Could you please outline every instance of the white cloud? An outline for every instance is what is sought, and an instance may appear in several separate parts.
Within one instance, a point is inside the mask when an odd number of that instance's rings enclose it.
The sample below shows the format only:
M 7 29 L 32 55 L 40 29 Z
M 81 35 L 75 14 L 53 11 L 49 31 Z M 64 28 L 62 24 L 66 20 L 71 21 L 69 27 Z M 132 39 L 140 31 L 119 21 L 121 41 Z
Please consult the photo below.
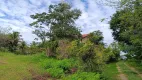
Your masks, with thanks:
M 30 15 L 37 13 L 48 12 L 48 6 L 51 4 L 55 4 L 61 1 L 62 0 L 0 0 L 0 26 L 6 26 L 4 27 L 10 26 L 15 30 L 20 31 L 23 36 L 24 40 L 31 42 L 36 36 L 32 34 L 32 30 L 34 30 L 28 25 L 33 21 L 30 17 Z M 66 1 L 70 2 L 73 8 L 77 8 L 81 10 L 82 11 L 82 15 L 80 17 L 76 22 L 78 26 L 81 26 L 83 32 L 81 33 L 87 33 L 91 32 L 95 30 L 100 30 L 103 32 L 104 38 L 104 42 L 108 43 L 108 44 L 112 42 L 113 40 L 111 33 L 111 31 L 109 28 L 109 26 L 106 21 L 102 22 L 99 21 L 103 18 L 108 18 L 109 21 L 111 15 L 115 12 L 115 10 L 109 7 L 105 6 L 100 6 L 96 4 L 94 0 L 87 0 L 84 2 L 81 0 L 68 0 Z M 1 16 L 4 16 L 4 18 L 1 18 Z M 4 14 L 5 12 L 7 14 Z M 2 13 L 3 11 L 4 13 Z

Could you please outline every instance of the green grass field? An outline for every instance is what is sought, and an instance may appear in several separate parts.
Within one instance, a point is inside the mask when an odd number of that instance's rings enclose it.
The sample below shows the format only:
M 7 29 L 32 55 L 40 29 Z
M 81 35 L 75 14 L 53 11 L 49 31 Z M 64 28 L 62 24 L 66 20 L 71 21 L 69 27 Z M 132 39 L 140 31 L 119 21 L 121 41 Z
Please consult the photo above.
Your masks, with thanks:
M 43 74 L 44 70 L 40 67 L 34 58 L 35 57 L 38 55 L 31 55 L 33 56 L 27 55 L 17 55 L 10 53 L 8 53 L 0 52 L 0 80 L 24 80 L 22 79 L 27 80 L 31 80 L 32 78 L 32 76 L 31 71 L 36 74 Z

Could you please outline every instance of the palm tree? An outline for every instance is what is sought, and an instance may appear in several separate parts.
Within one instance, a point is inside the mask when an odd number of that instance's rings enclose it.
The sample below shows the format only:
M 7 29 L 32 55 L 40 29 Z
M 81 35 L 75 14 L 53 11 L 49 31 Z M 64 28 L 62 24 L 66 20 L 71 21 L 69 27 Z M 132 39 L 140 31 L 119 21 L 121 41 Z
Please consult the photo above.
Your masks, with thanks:
M 19 32 L 14 32 L 9 35 L 10 39 L 9 44 L 9 50 L 13 52 L 17 49 L 18 43 L 20 39 L 20 35 L 21 36 Z

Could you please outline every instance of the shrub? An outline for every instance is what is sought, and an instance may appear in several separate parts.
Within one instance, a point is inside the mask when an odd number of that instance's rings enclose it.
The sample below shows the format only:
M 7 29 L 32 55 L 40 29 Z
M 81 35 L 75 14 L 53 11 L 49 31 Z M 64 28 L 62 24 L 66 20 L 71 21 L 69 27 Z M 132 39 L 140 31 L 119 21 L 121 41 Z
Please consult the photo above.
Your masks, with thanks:
M 64 72 L 62 68 L 58 68 L 52 67 L 54 68 L 50 68 L 46 70 L 52 77 L 60 78 L 61 77 L 64 75 Z
M 66 76 L 68 77 L 63 78 L 63 80 L 100 80 L 100 74 L 98 74 L 90 72 L 79 72 L 77 73 L 72 75 Z
M 75 40 L 73 41 L 72 41 L 68 47 L 67 52 L 68 50 L 68 54 L 71 56 L 69 57 L 76 57 L 78 53 L 81 46 L 81 44 L 79 40 Z
M 51 74 L 52 77 L 60 78 L 60 77 L 64 76 L 64 73 L 69 72 L 70 69 L 76 66 L 76 61 L 73 59 L 66 59 L 60 60 L 53 58 L 43 58 L 45 59 L 41 59 L 40 62 L 41 66 L 45 68 L 49 74 Z
M 103 59 L 105 56 L 103 52 L 103 48 L 104 49 L 101 45 L 96 45 L 89 41 L 87 41 L 80 49 L 79 53 L 78 54 L 78 55 L 80 62 L 81 67 L 83 71 L 92 72 L 102 72 L 105 62 L 105 59 Z

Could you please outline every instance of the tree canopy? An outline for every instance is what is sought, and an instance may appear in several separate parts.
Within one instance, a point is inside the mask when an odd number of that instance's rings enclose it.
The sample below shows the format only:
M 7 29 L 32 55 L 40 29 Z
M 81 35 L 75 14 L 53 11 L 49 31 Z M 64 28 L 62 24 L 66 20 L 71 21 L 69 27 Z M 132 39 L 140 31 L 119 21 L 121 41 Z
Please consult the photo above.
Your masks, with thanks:
M 127 47 L 127 51 L 125 47 L 125 52 L 130 53 L 136 57 L 138 59 L 142 59 L 142 52 L 141 54 L 142 50 L 142 5 L 140 0 L 135 0 L 131 2 L 132 3 L 128 5 L 130 6 L 124 6 L 126 7 L 121 10 L 117 11 L 116 14 L 114 14 L 110 22 L 110 27 L 113 31 L 113 33 L 114 39 L 118 41 L 124 45 L 122 46 L 128 47 L 129 45 L 129 50 Z
M 33 32 L 39 37 L 40 37 L 41 40 L 44 41 L 48 38 L 48 39 L 53 40 L 57 39 L 70 38 L 72 39 L 77 38 L 80 36 L 80 31 L 78 27 L 76 27 L 75 20 L 77 20 L 81 14 L 81 11 L 77 9 L 71 9 L 71 6 L 69 4 L 65 3 L 60 3 L 56 5 L 51 5 L 50 4 L 48 13 L 44 12 L 40 14 L 38 13 L 34 15 L 31 15 L 31 18 L 35 19 L 36 21 L 32 23 L 31 22 L 31 26 L 33 26 L 37 29 Z

